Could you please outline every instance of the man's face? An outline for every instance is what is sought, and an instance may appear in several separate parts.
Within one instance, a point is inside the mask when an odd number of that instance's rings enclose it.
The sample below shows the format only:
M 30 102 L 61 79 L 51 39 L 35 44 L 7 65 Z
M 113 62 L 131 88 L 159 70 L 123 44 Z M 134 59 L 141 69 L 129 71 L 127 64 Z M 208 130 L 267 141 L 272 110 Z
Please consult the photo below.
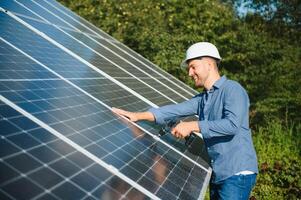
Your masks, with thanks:
M 209 74 L 209 66 L 205 59 L 196 59 L 188 62 L 188 68 L 187 68 L 189 76 L 193 78 L 196 87 L 203 87 L 205 83 L 208 78 Z

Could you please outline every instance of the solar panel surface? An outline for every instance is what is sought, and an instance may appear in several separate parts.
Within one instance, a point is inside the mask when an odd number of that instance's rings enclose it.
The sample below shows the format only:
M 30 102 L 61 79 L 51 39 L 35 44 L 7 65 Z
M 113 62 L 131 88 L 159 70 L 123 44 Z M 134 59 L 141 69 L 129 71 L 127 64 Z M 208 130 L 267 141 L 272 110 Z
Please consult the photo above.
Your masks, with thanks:
M 152 134 L 158 134 L 158 127 L 144 122 L 138 123 L 140 128 L 112 114 L 110 110 L 111 106 L 121 107 L 130 110 L 147 110 L 150 106 L 149 102 L 131 92 L 133 90 L 148 99 L 146 90 L 150 91 L 150 100 L 160 105 L 170 101 L 166 96 L 158 94 L 155 99 L 153 95 L 159 91 L 165 94 L 174 91 L 163 84 L 155 90 L 149 87 L 159 80 L 144 74 L 140 71 L 137 78 L 126 70 L 136 73 L 131 62 L 126 62 L 126 57 L 118 56 L 118 51 L 113 53 L 106 49 L 115 49 L 108 45 L 104 48 L 88 35 L 81 32 L 62 29 L 24 16 L 25 10 L 22 15 L 0 12 L 1 39 L 0 68 L 0 95 L 14 106 L 14 110 L 2 101 L 1 108 L 1 126 L 6 128 L 1 129 L 2 142 L 7 140 L 7 135 L 24 135 L 8 140 L 12 147 L 5 148 L 6 155 L 1 156 L 1 164 L 7 173 L 16 174 L 17 178 L 8 178 L 6 182 L 1 183 L 1 195 L 14 199 L 19 197 L 13 193 L 28 182 L 33 184 L 27 186 L 34 198 L 38 199 L 46 196 L 58 199 L 73 198 L 64 195 L 57 191 L 70 191 L 70 195 L 77 194 L 81 198 L 91 197 L 98 198 L 106 198 L 101 195 L 112 195 L 117 198 L 130 198 L 135 195 L 143 199 L 158 197 L 164 199 L 196 199 L 202 196 L 207 186 L 211 171 L 210 167 L 200 158 L 193 156 L 187 151 L 182 149 L 185 155 Z M 76 182 L 69 183 L 73 176 L 63 174 L 54 184 L 41 187 L 35 179 L 25 175 L 20 171 L 25 170 L 18 160 L 27 159 L 29 165 L 33 165 L 36 161 L 46 168 L 37 177 L 43 180 L 48 180 L 52 173 L 60 175 L 61 170 L 73 169 L 66 158 L 74 151 L 80 154 L 77 150 L 55 137 L 49 133 L 49 129 L 57 132 L 101 160 L 117 169 L 117 175 L 107 169 L 103 169 L 104 173 L 109 173 L 116 179 L 107 182 L 93 174 L 88 174 L 85 181 L 80 185 Z M 15 156 L 14 147 L 25 154 L 28 149 L 34 149 L 39 146 L 44 146 L 53 151 L 63 151 L 60 161 L 61 165 L 49 168 L 47 162 L 29 158 L 17 157 L 11 165 L 5 158 Z M 116 65 L 102 57 L 107 57 L 125 67 L 125 73 L 120 77 L 112 76 L 109 68 L 113 71 L 117 69 Z M 7 109 L 14 113 L 21 110 L 28 113 L 27 117 L 17 114 L 21 117 L 7 117 Z M 179 149 L 183 148 L 179 141 L 167 137 L 166 141 Z M 80 166 L 77 175 L 85 176 L 86 166 Z M 91 66 L 97 65 L 100 69 L 113 77 L 109 78 Z M 30 30 L 28 26 L 33 26 L 48 37 L 41 37 L 39 32 Z M 135 88 L 140 78 L 149 83 Z M 66 49 L 56 45 L 47 38 L 55 39 Z M 40 120 L 43 125 L 34 123 L 33 119 Z M 40 159 L 51 160 L 51 156 L 44 156 Z M 49 1 L 45 5 L 52 3 L 57 6 L 57 2 Z M 81 163 L 81 158 L 76 158 L 77 163 Z M 5 147 L 10 145 L 1 145 L 1 151 Z M 96 166 L 104 167 L 90 160 Z M 103 187 L 108 188 L 108 192 L 104 192 Z M 35 5 L 31 9 L 38 9 Z M 83 46 L 82 41 L 88 43 Z M 81 59 L 77 58 L 74 54 L 78 55 Z M 18 12 L 19 8 L 12 11 Z M 95 179 L 93 183 L 91 176 Z M 125 90 L 127 85 L 129 89 Z

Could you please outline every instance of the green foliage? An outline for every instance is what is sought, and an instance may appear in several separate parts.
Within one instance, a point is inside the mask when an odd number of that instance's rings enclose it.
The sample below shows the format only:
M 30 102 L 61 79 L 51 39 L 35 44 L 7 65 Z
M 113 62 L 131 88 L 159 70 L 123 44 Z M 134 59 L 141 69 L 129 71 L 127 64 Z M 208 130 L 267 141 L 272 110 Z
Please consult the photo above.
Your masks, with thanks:
M 258 158 L 260 172 L 257 179 L 257 183 L 253 192 L 254 196 L 259 199 L 281 199 L 301 199 L 301 148 L 300 150 L 301 142 L 301 126 L 293 126 L 295 125 L 285 126 L 278 121 L 270 121 L 265 127 L 261 127 L 252 135 Z
M 238 7 L 242 7 L 251 14 L 251 18 L 259 16 L 268 23 L 265 23 L 266 27 L 265 31 L 269 32 L 273 37 L 289 37 L 293 40 L 290 41 L 296 41 L 296 40 L 300 42 L 300 38 L 301 34 L 300 32 L 301 28 L 301 11 L 300 13 L 301 6 L 301 2 L 298 0 L 239 0 L 227 0 L 232 2 L 234 6 Z
M 251 117 L 252 127 L 257 130 L 254 135 L 254 141 L 258 154 L 261 172 L 254 193 L 257 199 L 289 199 L 300 198 L 300 160 L 301 87 L 301 59 L 300 34 L 298 18 L 298 13 L 283 4 L 277 4 L 293 14 L 294 21 L 279 21 L 280 17 L 274 18 L 261 15 L 256 12 L 248 13 L 245 17 L 239 18 L 233 8 L 231 3 L 222 3 L 218 0 L 151 0 L 147 1 L 129 0 L 116 1 L 100 0 L 66 0 L 61 2 L 100 28 L 178 78 L 193 86 L 192 80 L 187 76 L 187 72 L 179 68 L 179 64 L 184 57 L 185 51 L 191 44 L 201 41 L 209 41 L 217 45 L 223 58 L 221 66 L 222 73 L 233 79 L 238 80 L 248 91 L 251 101 Z M 291 121 L 295 124 L 294 128 L 287 128 L 287 124 Z M 292 3 L 298 5 L 297 1 L 288 1 Z M 258 2 L 271 2 L 276 0 L 267 1 L 257 1 Z M 222 2 L 235 2 L 235 0 L 228 1 Z

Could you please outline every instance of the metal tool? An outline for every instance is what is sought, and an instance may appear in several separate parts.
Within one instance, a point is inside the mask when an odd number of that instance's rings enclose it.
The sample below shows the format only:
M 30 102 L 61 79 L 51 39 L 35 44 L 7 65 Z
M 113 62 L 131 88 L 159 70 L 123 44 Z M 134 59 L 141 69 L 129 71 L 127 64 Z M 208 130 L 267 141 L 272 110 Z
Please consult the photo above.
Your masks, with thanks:
M 179 120 L 173 119 L 174 120 L 170 120 L 165 124 L 166 125 L 162 127 L 159 132 L 159 137 L 160 137 L 166 134 L 171 134 L 171 130 L 178 124 L 182 122 L 183 121 Z M 202 138 L 201 134 L 196 132 L 193 132 L 184 138 L 185 140 L 185 144 L 186 146 L 190 146 L 190 145 L 193 141 L 196 136 L 200 137 L 201 138 Z

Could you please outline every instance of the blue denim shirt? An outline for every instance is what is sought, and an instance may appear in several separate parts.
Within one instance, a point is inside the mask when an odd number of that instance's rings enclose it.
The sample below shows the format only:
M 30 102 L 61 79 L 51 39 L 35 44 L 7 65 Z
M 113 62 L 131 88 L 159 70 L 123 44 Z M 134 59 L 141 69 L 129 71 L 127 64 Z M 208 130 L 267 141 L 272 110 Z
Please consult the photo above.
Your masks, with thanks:
M 251 136 L 251 131 L 249 127 L 249 98 L 246 91 L 238 82 L 229 80 L 224 76 L 215 82 L 213 86 L 209 91 L 205 91 L 197 95 L 193 98 L 184 102 L 177 104 L 164 106 L 159 108 L 152 108 L 149 110 L 155 117 L 156 123 L 160 124 L 164 124 L 169 120 L 175 117 L 180 116 L 199 115 L 199 125 L 200 131 L 203 136 L 208 152 L 213 170 L 212 179 L 210 180 L 215 183 L 234 175 L 239 172 L 247 170 L 258 174 L 257 159 Z

